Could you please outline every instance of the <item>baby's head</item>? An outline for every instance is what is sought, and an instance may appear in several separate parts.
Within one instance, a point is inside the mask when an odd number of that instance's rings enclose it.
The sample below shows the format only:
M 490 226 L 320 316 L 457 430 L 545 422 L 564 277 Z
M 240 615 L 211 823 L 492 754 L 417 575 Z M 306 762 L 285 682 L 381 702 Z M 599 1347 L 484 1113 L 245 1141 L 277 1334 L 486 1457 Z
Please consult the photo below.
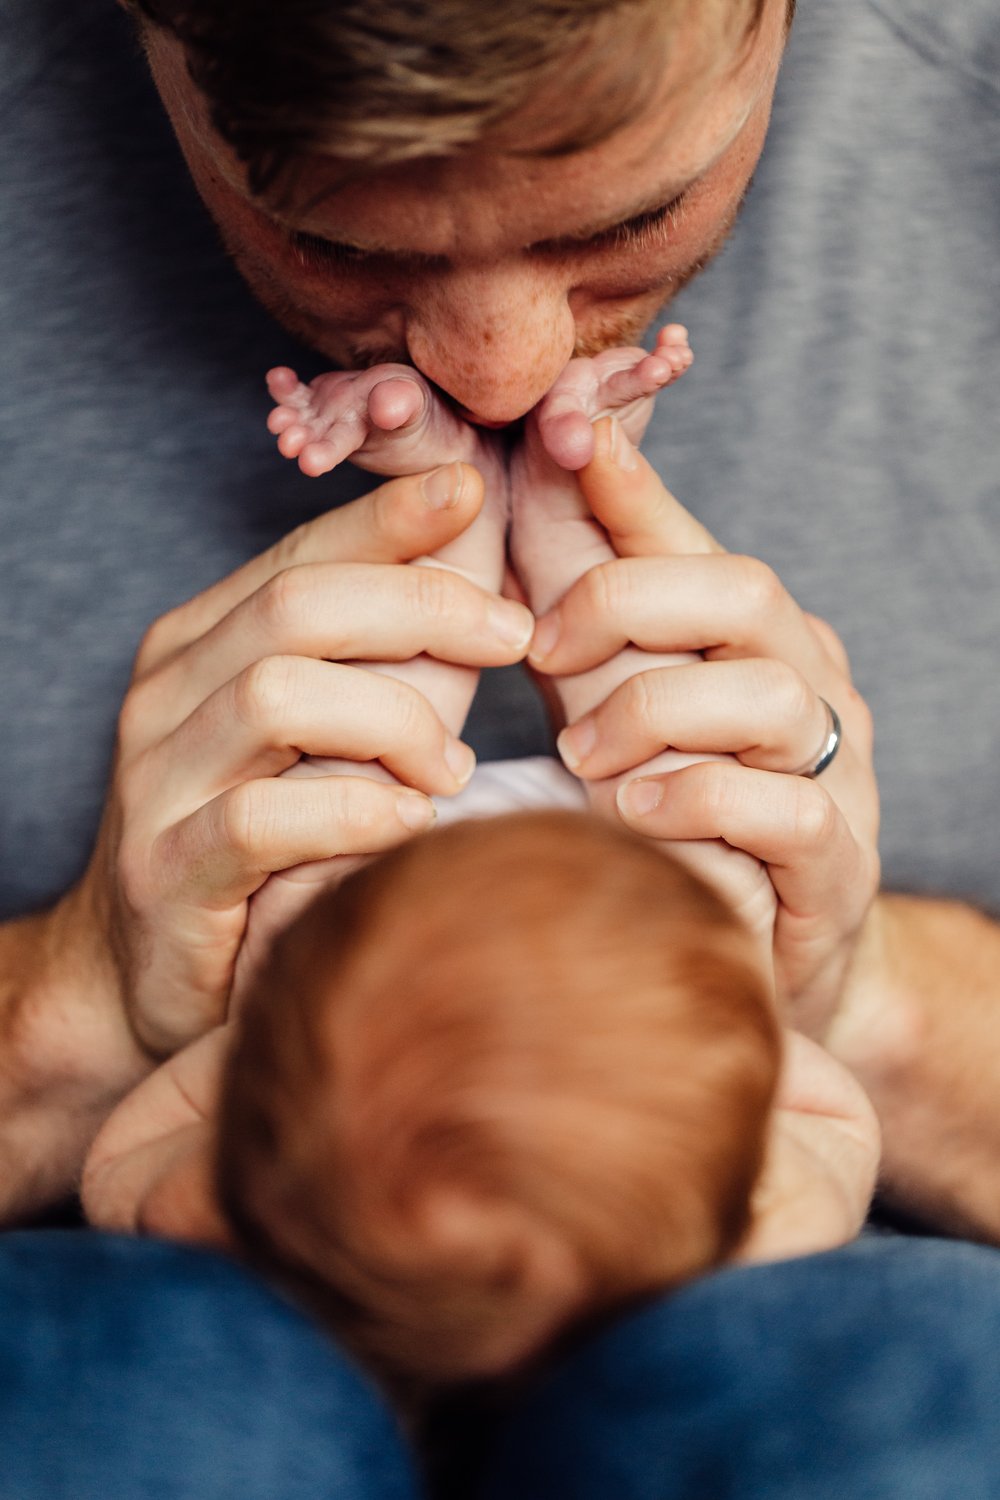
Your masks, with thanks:
M 247 1254 L 283 1281 L 384 1374 L 436 1383 L 508 1372 L 526 1363 L 575 1324 L 648 1292 L 674 1285 L 727 1259 L 748 1227 L 750 1193 L 760 1167 L 780 1056 L 779 1028 L 752 942 L 723 903 L 678 864 L 625 831 L 580 814 L 545 812 L 454 824 L 380 858 L 321 896 L 279 940 L 248 1002 L 223 1091 L 218 1168 L 221 1201 Z

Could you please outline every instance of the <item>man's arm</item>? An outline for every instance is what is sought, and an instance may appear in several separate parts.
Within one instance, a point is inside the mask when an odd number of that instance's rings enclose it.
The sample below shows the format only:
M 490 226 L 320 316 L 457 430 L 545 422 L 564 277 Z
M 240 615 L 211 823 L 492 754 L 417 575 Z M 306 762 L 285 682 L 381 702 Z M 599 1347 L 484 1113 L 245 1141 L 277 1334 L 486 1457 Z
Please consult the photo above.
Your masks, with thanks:
M 101 970 L 95 923 L 80 924 L 80 894 L 75 892 L 51 912 L 0 926 L 0 1220 L 10 1223 L 71 1192 L 89 1142 L 111 1108 L 153 1065 L 136 1041 L 121 1007 L 115 1003 L 116 989 Z M 88 951 L 81 950 L 80 931 L 94 935 Z
M 95 853 L 80 884 L 50 912 L 0 928 L 0 1220 L 22 1217 L 71 1191 L 94 1133 L 121 1096 L 152 1066 L 225 1019 L 238 954 L 254 924 L 249 901 L 271 875 L 309 861 L 389 848 L 434 819 L 430 794 L 455 792 L 461 783 L 447 760 L 448 730 L 420 690 L 352 665 L 362 654 L 395 663 L 426 654 L 469 668 L 509 664 L 523 657 L 532 620 L 526 609 L 448 570 L 406 566 L 460 536 L 480 511 L 484 485 L 474 469 L 455 464 L 443 496 L 414 475 L 392 481 L 352 504 L 318 517 L 154 625 L 142 645 L 119 723 L 115 770 Z M 302 754 L 382 761 L 400 782 L 391 786 L 358 776 L 281 778 Z
M 871 913 L 841 1009 L 826 1040 L 829 1049 L 855 1073 L 874 1102 L 883 1127 L 882 1187 L 888 1202 L 936 1226 L 974 1239 L 1000 1241 L 1000 925 L 960 903 L 886 894 L 878 899 Z

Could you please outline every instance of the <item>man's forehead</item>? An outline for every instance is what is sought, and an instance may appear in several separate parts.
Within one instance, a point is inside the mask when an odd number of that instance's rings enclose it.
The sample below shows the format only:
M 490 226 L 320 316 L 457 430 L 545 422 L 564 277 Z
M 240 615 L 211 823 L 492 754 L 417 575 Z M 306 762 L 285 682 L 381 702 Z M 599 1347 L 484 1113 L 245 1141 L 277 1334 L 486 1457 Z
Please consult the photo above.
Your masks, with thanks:
M 672 72 L 664 76 L 642 115 L 593 148 L 559 157 L 532 156 L 512 130 L 500 150 L 493 143 L 455 156 L 418 160 L 362 176 L 355 170 L 344 179 L 336 167 L 318 156 L 301 164 L 292 193 L 276 207 L 276 215 L 293 227 L 370 250 L 392 250 L 403 244 L 429 254 L 449 254 L 503 234 L 513 247 L 558 237 L 584 238 L 667 202 L 708 173 L 739 137 L 762 94 L 769 91 L 778 62 L 754 53 L 739 68 L 695 73 L 679 82 Z
M 780 58 L 783 27 L 764 24 L 748 49 L 733 41 L 730 50 L 706 50 L 701 27 L 682 28 L 642 111 L 632 120 L 597 145 L 559 157 L 540 156 L 533 151 L 535 118 L 530 107 L 484 144 L 452 156 L 423 158 L 370 172 L 316 155 L 297 161 L 268 208 L 292 228 L 366 249 L 444 255 L 495 251 L 501 237 L 509 249 L 555 238 L 583 238 L 662 204 L 710 170 L 738 136 L 761 94 L 771 88 Z M 194 128 L 214 171 L 236 195 L 248 197 L 243 168 L 210 126 L 203 101 L 195 97 L 180 49 L 167 43 L 165 64 L 154 69 L 173 114 L 182 112 Z M 786 0 L 770 0 L 771 18 L 785 13 Z M 551 100 L 538 103 L 543 117 L 551 114 Z

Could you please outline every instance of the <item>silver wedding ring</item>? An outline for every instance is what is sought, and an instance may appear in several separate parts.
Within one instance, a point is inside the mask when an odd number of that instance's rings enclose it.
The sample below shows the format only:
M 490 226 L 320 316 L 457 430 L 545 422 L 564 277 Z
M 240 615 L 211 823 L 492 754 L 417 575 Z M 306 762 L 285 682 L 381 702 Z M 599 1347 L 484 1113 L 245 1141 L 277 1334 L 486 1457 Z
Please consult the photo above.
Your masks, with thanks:
M 834 759 L 840 747 L 842 736 L 842 725 L 836 710 L 822 697 L 818 700 L 822 703 L 827 715 L 827 731 L 817 756 L 813 757 L 801 768 L 791 773 L 810 779 L 816 778 L 828 768 Z

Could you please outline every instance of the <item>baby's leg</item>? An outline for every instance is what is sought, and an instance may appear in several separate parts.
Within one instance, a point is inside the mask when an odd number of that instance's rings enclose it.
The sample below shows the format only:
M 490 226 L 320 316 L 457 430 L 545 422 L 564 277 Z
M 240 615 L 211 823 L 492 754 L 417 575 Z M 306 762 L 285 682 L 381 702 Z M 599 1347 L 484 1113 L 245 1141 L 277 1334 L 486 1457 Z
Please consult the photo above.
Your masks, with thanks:
M 367 371 L 321 375 L 305 387 L 292 370 L 280 368 L 267 373 L 267 387 L 277 404 L 267 423 L 285 457 L 297 459 L 302 472 L 318 478 L 347 459 L 377 474 L 412 474 L 459 459 L 476 466 L 487 486 L 482 509 L 468 530 L 432 555 L 416 559 L 412 565 L 450 568 L 495 593 L 504 578 L 504 552 L 508 510 L 507 476 L 497 445 L 458 418 L 423 376 L 409 365 L 377 365 Z M 454 735 L 461 733 L 479 674 L 467 668 L 420 658 L 404 663 L 359 663 L 376 672 L 387 672 L 420 688 Z M 335 762 L 323 761 L 324 774 L 330 774 Z M 342 767 L 356 773 L 358 768 L 345 762 Z
M 649 421 L 657 392 L 677 379 L 692 362 L 685 330 L 674 324 L 661 332 L 654 355 L 635 349 L 611 350 L 593 359 L 572 361 L 528 423 L 524 445 L 512 468 L 512 516 L 511 551 L 515 569 L 534 615 L 546 614 L 589 569 L 614 560 L 616 555 L 602 526 L 592 517 L 572 473 L 552 456 L 553 447 L 565 458 L 582 453 L 587 445 L 581 439 L 581 423 L 592 448 L 592 420 L 613 413 L 636 444 Z M 590 711 L 624 681 L 640 671 L 695 660 L 691 654 L 656 655 L 628 646 L 609 662 L 583 675 L 558 681 L 557 693 L 568 724 Z
M 656 395 L 689 369 L 692 357 L 685 329 L 676 324 L 661 330 L 654 353 L 630 348 L 611 350 L 593 358 L 572 361 L 526 423 L 525 440 L 511 463 L 511 549 L 513 562 L 533 612 L 538 616 L 548 611 L 588 569 L 615 556 L 603 528 L 593 519 L 571 472 L 588 463 L 593 451 L 593 422 L 604 416 L 616 415 L 632 443 L 639 444 L 651 417 Z
M 654 357 L 637 350 L 611 350 L 591 361 L 573 361 L 529 422 L 524 446 L 511 471 L 511 555 L 533 614 L 544 615 L 589 569 L 616 559 L 607 535 L 590 513 L 569 467 L 582 467 L 592 453 L 592 421 L 603 415 L 616 415 L 632 443 L 639 443 L 650 417 L 656 392 L 677 379 L 692 362 L 683 328 L 663 329 Z M 713 844 L 674 846 L 670 849 L 709 881 L 734 891 L 734 864 L 740 864 L 740 914 L 765 943 L 773 920 L 773 890 L 759 863 L 743 853 Z M 629 645 L 610 660 L 585 673 L 552 682 L 566 724 L 573 723 L 604 701 L 621 684 L 641 672 L 697 661 L 695 653 L 652 653 Z M 637 776 L 675 770 L 700 760 L 719 758 L 665 749 L 650 761 L 618 777 L 584 783 L 593 809 L 615 819 L 617 787 Z M 720 858 L 727 862 L 725 882 L 718 878 Z
M 489 592 L 499 592 L 504 578 L 508 495 L 507 473 L 495 440 L 484 438 L 452 414 L 419 373 L 404 366 L 381 366 L 358 375 L 325 375 L 304 388 L 290 370 L 272 370 L 267 379 L 272 396 L 283 403 L 271 415 L 270 430 L 280 432 L 279 447 L 309 475 L 323 474 L 347 457 L 381 474 L 407 474 L 460 460 L 473 464 L 483 476 L 487 492 L 482 509 L 469 529 L 435 553 L 409 564 L 454 570 Z M 251 921 L 238 963 L 235 992 L 241 994 L 267 951 L 273 934 L 294 917 L 319 886 L 343 877 L 364 860 L 357 856 L 338 856 L 271 876 L 251 901 Z M 478 681 L 478 670 L 422 656 L 403 663 L 359 661 L 352 664 L 361 670 L 392 676 L 416 689 L 428 700 L 451 736 L 455 792 L 470 778 L 476 760 L 460 738 Z M 378 761 L 362 763 L 305 755 L 283 774 L 294 776 L 357 776 L 390 782 L 396 778 Z
M 313 477 L 327 472 L 349 457 L 362 467 L 380 474 L 398 475 L 415 473 L 459 460 L 474 465 L 483 476 L 487 493 L 481 513 L 467 531 L 431 556 L 416 559 L 414 564 L 453 569 L 490 592 L 498 592 L 503 579 L 508 490 L 505 467 L 496 442 L 460 420 L 419 371 L 405 365 L 381 365 L 362 372 L 323 374 L 306 386 L 286 367 L 268 372 L 268 389 L 278 403 L 267 424 L 279 437 L 279 449 Z M 411 682 L 426 695 L 453 734 L 460 734 L 478 676 L 470 670 L 424 659 L 404 664 L 364 663 L 368 667 Z
M 360 372 L 334 372 L 319 376 L 306 387 L 290 369 L 280 367 L 267 372 L 269 394 L 279 403 L 269 417 L 268 428 L 279 437 L 279 449 L 286 457 L 297 458 L 303 472 L 316 478 L 348 459 L 369 471 L 388 475 L 412 474 L 459 460 L 473 464 L 483 475 L 487 491 L 482 511 L 467 531 L 432 556 L 416 559 L 414 564 L 450 568 L 490 591 L 499 591 L 503 577 L 508 501 L 506 474 L 496 445 L 459 418 L 419 372 L 409 366 L 385 364 Z M 476 685 L 474 671 L 425 660 L 404 664 L 364 664 L 411 682 L 425 693 L 453 733 L 460 733 Z

